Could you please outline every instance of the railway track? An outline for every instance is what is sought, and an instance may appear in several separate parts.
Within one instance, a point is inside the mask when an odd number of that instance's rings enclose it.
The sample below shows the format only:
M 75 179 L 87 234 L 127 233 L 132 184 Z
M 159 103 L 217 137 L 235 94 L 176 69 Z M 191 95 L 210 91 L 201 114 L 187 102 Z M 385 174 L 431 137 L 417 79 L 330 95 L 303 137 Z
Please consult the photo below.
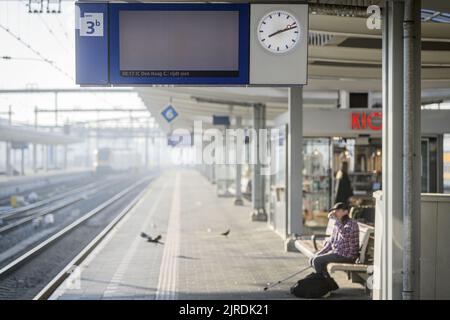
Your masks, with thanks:
M 70 266 L 77 265 L 103 238 L 112 228 L 131 208 L 138 200 L 154 176 L 147 176 L 119 191 L 77 219 L 42 241 L 29 248 L 16 258 L 5 265 L 0 270 L 0 299 L 20 299 L 47 298 L 51 293 L 68 275 L 67 270 Z
M 99 178 L 93 174 L 89 176 L 76 178 L 75 180 L 68 182 L 67 181 L 50 183 L 42 186 L 33 188 L 34 189 L 38 188 L 39 192 L 38 196 L 43 200 L 50 198 L 68 190 L 88 184 L 97 180 Z M 10 196 L 6 197 L 0 197 L 0 206 L 8 206 L 10 203 Z M 16 195 L 26 198 L 27 196 L 32 190 L 25 191 L 21 191 Z M 3 208 L 2 213 L 8 212 L 15 209 L 9 209 Z
M 0 226 L 0 236 L 1 236 L 37 219 L 53 213 L 57 212 L 61 209 L 87 198 L 93 194 L 111 186 L 115 182 L 116 178 L 111 181 L 104 181 L 90 184 L 86 186 L 78 188 L 51 198 L 29 206 L 19 208 L 2 216 L 2 223 Z

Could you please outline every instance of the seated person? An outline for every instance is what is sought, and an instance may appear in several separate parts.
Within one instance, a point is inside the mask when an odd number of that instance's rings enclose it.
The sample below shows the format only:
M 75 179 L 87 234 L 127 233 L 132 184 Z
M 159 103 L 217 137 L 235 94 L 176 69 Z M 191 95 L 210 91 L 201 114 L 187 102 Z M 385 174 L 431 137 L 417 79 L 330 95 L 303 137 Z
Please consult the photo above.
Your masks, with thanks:
M 359 255 L 359 230 L 358 223 L 349 217 L 349 207 L 344 203 L 338 202 L 330 209 L 329 218 L 335 217 L 336 221 L 332 234 L 329 240 L 327 240 L 323 248 L 315 254 L 315 255 L 310 261 L 311 266 L 315 269 L 316 273 L 321 273 L 324 277 L 331 278 L 327 271 L 327 264 L 332 262 L 337 263 L 354 263 Z

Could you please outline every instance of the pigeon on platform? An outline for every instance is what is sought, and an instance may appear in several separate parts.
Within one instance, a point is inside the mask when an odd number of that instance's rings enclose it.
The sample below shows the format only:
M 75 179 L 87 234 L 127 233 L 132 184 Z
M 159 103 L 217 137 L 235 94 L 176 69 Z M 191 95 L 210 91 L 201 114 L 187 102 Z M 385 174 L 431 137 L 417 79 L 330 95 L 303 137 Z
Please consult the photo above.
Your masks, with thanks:
M 159 244 L 165 244 L 159 241 L 160 239 L 161 241 L 162 237 L 163 236 L 159 235 L 154 238 L 153 238 L 145 233 L 143 232 L 141 232 L 141 237 L 146 238 L 148 243 L 149 242 Z
M 227 237 L 229 235 L 230 231 L 230 229 L 229 229 L 223 233 L 221 233 L 221 235 Z

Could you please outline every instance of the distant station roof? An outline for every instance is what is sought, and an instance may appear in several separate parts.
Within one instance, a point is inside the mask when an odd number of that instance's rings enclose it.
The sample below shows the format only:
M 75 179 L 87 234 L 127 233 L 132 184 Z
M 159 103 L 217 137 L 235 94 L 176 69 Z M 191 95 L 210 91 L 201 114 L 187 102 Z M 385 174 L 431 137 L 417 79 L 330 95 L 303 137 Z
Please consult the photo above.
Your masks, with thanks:
M 6 141 L 16 143 L 26 143 L 47 144 L 52 145 L 65 144 L 69 144 L 78 143 L 82 141 L 81 139 L 72 136 L 56 133 L 35 130 L 29 127 L 23 126 L 10 125 L 4 122 L 0 122 L 0 141 Z

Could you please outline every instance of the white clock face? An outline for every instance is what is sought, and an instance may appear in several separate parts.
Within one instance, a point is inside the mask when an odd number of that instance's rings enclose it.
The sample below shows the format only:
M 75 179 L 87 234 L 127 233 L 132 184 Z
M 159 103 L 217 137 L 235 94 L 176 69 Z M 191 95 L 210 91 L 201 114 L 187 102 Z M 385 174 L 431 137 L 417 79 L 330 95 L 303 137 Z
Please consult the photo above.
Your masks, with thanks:
M 285 53 L 293 49 L 300 41 L 301 30 L 297 19 L 291 14 L 285 11 L 273 11 L 264 16 L 259 23 L 257 32 L 259 41 L 265 49 L 273 53 Z

